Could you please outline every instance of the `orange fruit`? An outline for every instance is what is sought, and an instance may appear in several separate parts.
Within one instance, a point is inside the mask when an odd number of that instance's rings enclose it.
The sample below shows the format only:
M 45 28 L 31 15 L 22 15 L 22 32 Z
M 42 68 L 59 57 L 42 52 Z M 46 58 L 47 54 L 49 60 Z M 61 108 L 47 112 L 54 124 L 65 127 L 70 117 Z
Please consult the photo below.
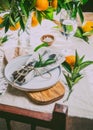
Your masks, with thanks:
M 36 0 L 36 5 L 35 6 L 38 11 L 46 11 L 44 10 L 48 9 L 49 4 L 48 0 Z
M 34 27 L 38 25 L 39 23 L 36 16 L 36 12 L 33 12 L 32 15 L 31 26 Z
M 20 23 L 18 22 L 14 25 L 16 26 L 11 26 L 8 28 L 12 31 L 14 31 L 20 28 Z
M 65 60 L 69 65 L 74 66 L 76 59 L 77 58 L 73 55 L 70 55 L 65 57 L 67 59 Z
M 56 9 L 58 5 L 58 0 L 52 0 L 51 5 L 54 9 Z
M 0 23 L 1 25 L 3 21 L 3 17 L 0 16 Z M 1 31 L 3 28 L 0 28 Z
M 89 32 L 93 30 L 93 21 L 86 21 L 82 26 L 83 31 L 85 32 Z

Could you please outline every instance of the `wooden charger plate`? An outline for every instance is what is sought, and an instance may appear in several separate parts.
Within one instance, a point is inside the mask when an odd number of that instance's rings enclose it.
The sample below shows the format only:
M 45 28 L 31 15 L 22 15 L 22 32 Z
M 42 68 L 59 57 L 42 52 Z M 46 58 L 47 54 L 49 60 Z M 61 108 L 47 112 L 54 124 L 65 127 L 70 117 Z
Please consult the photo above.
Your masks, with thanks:
M 51 88 L 49 88 L 49 89 L 37 92 L 27 92 L 27 94 L 30 98 L 31 100 L 38 104 L 43 104 L 41 105 L 46 104 L 48 104 L 53 102 L 63 97 L 65 92 L 65 89 L 63 85 L 59 80 L 55 85 L 51 86 Z
M 50 88 L 45 90 L 34 92 L 26 92 L 26 93 L 31 100 L 32 101 L 37 104 L 42 104 L 43 105 L 47 104 L 52 103 L 55 101 L 56 101 L 64 96 L 65 92 L 65 89 L 63 84 L 59 81 L 54 85 L 50 87 L 52 88 Z M 5 59 L 7 62 L 11 62 L 12 59 L 17 57 L 18 56 L 28 54 L 24 52 L 22 48 L 15 47 L 17 48 L 9 49 L 5 50 Z M 10 52 L 12 49 L 12 53 Z

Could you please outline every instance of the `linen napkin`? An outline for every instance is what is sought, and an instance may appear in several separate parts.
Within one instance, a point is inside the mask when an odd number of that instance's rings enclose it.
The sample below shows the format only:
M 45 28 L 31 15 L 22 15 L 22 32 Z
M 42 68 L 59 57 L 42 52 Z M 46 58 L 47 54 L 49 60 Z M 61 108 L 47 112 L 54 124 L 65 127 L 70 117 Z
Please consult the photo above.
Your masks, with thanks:
M 0 95 L 4 94 L 7 88 L 8 84 L 4 76 L 4 53 L 2 49 L 0 49 Z

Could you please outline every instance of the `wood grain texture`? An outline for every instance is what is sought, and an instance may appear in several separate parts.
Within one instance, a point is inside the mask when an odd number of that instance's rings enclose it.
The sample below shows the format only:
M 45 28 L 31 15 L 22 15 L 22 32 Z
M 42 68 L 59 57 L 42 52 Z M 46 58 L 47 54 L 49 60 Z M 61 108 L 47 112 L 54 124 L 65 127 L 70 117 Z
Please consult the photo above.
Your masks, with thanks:
M 50 88 L 49 89 L 37 92 L 27 92 L 27 94 L 31 100 L 38 104 L 42 104 L 43 105 L 51 103 L 63 97 L 65 92 L 65 89 L 62 83 L 60 82 L 58 82 Z

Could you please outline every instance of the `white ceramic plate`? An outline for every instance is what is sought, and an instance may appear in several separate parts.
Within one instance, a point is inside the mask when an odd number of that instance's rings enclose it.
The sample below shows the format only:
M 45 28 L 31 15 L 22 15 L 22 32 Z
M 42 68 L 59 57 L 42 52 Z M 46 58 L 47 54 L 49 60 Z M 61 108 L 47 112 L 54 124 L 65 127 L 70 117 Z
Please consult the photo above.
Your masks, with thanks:
M 51 78 L 43 78 L 40 76 L 35 77 L 31 79 L 28 83 L 20 85 L 16 83 L 13 83 L 12 79 L 11 76 L 12 78 L 12 73 L 23 65 L 24 65 L 31 55 L 28 55 L 24 56 L 20 56 L 14 59 L 10 62 L 9 62 L 5 68 L 5 69 L 4 73 L 6 78 L 8 81 L 12 86 L 17 88 L 21 90 L 28 91 L 36 91 L 43 90 L 49 88 L 56 83 L 59 79 L 62 71 L 61 70 L 61 66 L 59 66 L 54 69 L 50 71 L 51 75 Z M 47 73 L 43 75 L 46 77 L 50 75 Z

